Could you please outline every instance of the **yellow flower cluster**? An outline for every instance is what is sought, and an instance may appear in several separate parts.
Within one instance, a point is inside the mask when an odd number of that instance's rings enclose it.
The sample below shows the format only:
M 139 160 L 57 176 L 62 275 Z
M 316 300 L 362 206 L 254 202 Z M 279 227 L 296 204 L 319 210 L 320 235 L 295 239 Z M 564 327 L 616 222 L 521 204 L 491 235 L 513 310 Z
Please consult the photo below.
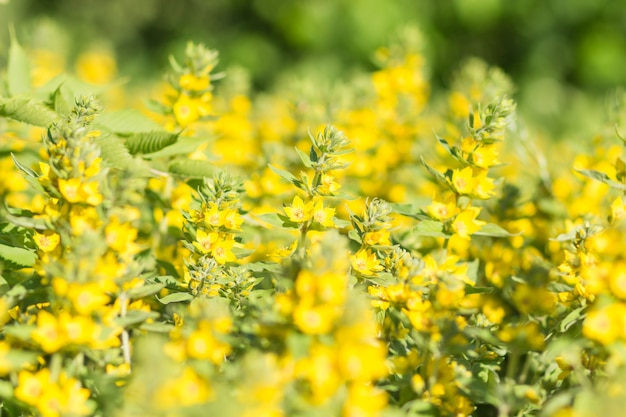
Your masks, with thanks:
M 377 52 L 380 69 L 329 91 L 300 82 L 255 98 L 241 77 L 215 85 L 218 52 L 190 43 L 181 62 L 172 59 L 167 99 L 152 104 L 156 120 L 131 110 L 102 110 L 96 101 L 61 86 L 46 100 L 0 95 L 0 198 L 7 203 L 0 207 L 0 415 L 77 416 L 100 415 L 135 416 L 369 416 L 588 416 L 588 411 L 625 398 L 626 260 L 622 244 L 626 230 L 626 165 L 612 137 L 598 136 L 587 155 L 574 156 L 568 147 L 551 153 L 573 156 L 548 164 L 542 147 L 515 131 L 511 83 L 501 72 L 473 59 L 464 65 L 446 92 L 431 91 L 418 33 L 408 30 L 392 45 Z M 87 56 L 79 62 L 85 77 L 103 81 L 116 65 Z M 527 155 L 507 145 L 516 138 L 528 148 Z

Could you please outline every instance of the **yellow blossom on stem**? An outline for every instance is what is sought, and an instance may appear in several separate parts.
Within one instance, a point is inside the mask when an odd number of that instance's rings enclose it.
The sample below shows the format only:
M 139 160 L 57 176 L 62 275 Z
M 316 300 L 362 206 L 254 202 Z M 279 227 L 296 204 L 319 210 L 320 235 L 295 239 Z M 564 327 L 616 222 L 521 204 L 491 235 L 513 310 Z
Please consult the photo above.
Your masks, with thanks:
M 335 320 L 338 314 L 336 306 L 329 304 L 314 305 L 308 302 L 302 302 L 296 306 L 293 312 L 293 320 L 297 327 L 305 334 L 326 334 L 332 330 Z
M 232 239 L 221 238 L 213 245 L 212 252 L 212 256 L 219 264 L 223 264 L 227 262 L 231 262 L 236 260 L 236 256 L 233 254 L 232 249 L 235 243 L 236 242 Z
M 475 179 L 474 181 L 473 171 L 472 167 L 467 166 L 461 170 L 455 168 L 452 172 L 452 177 L 450 181 L 453 189 L 460 195 L 469 195 L 473 193 L 474 189 Z
M 613 303 L 607 307 L 589 312 L 583 324 L 583 335 L 589 339 L 596 341 L 604 345 L 609 345 L 624 335 L 624 320 L 623 318 L 626 314 L 626 305 L 619 303 Z
M 215 245 L 219 239 L 219 235 L 217 232 L 213 232 L 207 233 L 203 230 L 198 230 L 196 234 L 196 241 L 192 244 L 203 254 L 208 254 L 212 252 Z
M 498 156 L 498 149 L 496 145 L 484 145 L 479 147 L 471 153 L 471 162 L 476 166 L 483 168 L 488 168 L 496 165 L 500 163 L 497 158 Z
M 193 91 L 199 91 L 206 90 L 210 85 L 210 79 L 209 75 L 199 77 L 193 74 L 183 74 L 179 79 L 179 83 L 180 87 L 186 90 Z
M 240 230 L 244 220 L 237 210 L 233 209 L 234 210 L 226 210 L 223 214 L 223 226 L 230 230 Z
M 296 195 L 293 200 L 292 204 L 283 208 L 288 217 L 291 222 L 298 223 L 303 223 L 307 221 L 311 220 L 314 210 L 314 204 L 312 201 L 305 204 L 303 200 L 298 196 Z
M 329 174 L 322 174 L 321 180 L 321 184 L 317 187 L 317 191 L 321 194 L 326 195 L 334 195 L 338 191 L 341 186 L 337 181 L 336 183 L 334 176 Z
M 334 223 L 333 218 L 335 214 L 335 208 L 325 208 L 322 201 L 317 201 L 313 210 L 313 220 L 319 224 L 324 227 L 333 227 Z
M 352 255 L 350 259 L 352 267 L 356 272 L 362 275 L 372 275 L 379 271 L 383 270 L 383 267 L 380 262 L 377 258 L 375 253 L 372 253 L 365 249 L 360 249 L 356 254 Z
M 213 202 L 209 202 L 207 207 L 203 211 L 202 216 L 203 214 L 204 223 L 207 227 L 212 228 L 218 228 L 223 225 L 224 219 L 223 213 L 221 213 L 217 204 Z
M 469 207 L 456 216 L 451 226 L 455 233 L 460 237 L 464 239 L 470 239 L 470 235 L 480 230 L 485 223 L 486 222 L 476 220 L 476 218 L 482 209 L 474 207 Z
M 101 204 L 103 200 L 103 196 L 99 191 L 99 183 L 94 181 L 82 183 L 80 178 L 71 178 L 66 180 L 62 179 L 58 179 L 58 187 L 60 192 L 67 201 L 71 203 L 86 203 L 93 206 Z
M 94 282 L 82 284 L 80 283 L 72 283 L 68 285 L 66 297 L 71 301 L 75 310 L 81 314 L 89 314 L 102 308 L 110 302 L 110 296 L 106 294 L 102 286 Z
M 363 237 L 363 243 L 368 246 L 381 245 L 385 246 L 387 245 L 391 245 L 390 236 L 389 231 L 385 230 L 380 230 L 378 231 L 366 232 Z
M 41 310 L 38 314 L 36 328 L 32 333 L 31 338 L 37 343 L 38 343 L 45 352 L 50 353 L 56 352 L 68 343 L 67 337 L 64 331 L 59 325 L 55 316 L 45 310 Z
M 34 237 L 33 237 L 36 244 L 41 251 L 48 253 L 54 251 L 57 247 L 60 242 L 60 235 L 54 232 L 48 231 L 47 232 L 41 233 L 35 232 Z

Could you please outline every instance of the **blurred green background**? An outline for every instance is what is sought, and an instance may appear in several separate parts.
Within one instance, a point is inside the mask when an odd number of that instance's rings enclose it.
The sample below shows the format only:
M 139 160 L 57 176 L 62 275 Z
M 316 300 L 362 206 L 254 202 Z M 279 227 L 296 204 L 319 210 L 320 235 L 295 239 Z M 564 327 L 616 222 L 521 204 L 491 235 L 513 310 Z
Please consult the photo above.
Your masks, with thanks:
M 372 56 L 375 49 L 386 44 L 398 28 L 409 23 L 416 23 L 423 32 L 433 88 L 445 87 L 465 57 L 478 56 L 490 64 L 500 66 L 511 76 L 518 88 L 517 98 L 523 115 L 545 125 L 548 130 L 565 132 L 577 118 L 564 117 L 564 113 L 585 114 L 603 111 L 599 105 L 611 90 L 626 83 L 626 3 L 618 0 L 280 0 L 0 0 L 0 60 L 6 59 L 9 25 L 14 24 L 19 38 L 25 46 L 63 49 L 70 58 L 86 48 L 96 45 L 112 49 L 118 61 L 120 75 L 143 79 L 158 77 L 167 66 L 167 55 L 182 50 L 187 40 L 199 41 L 220 50 L 223 67 L 236 64 L 249 69 L 254 87 L 258 90 L 270 89 L 285 73 L 312 73 L 332 80 L 344 77 L 355 69 L 373 69 Z

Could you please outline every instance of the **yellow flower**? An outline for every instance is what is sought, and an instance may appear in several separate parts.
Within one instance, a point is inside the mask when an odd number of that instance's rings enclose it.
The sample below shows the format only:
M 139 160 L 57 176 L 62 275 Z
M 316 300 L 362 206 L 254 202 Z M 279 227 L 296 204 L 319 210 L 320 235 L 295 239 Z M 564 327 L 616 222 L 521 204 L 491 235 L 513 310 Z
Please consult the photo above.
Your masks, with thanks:
M 234 210 L 228 210 L 224 211 L 223 216 L 223 224 L 225 228 L 232 230 L 240 230 L 244 220 L 237 210 L 233 209 Z
M 81 314 L 89 314 L 100 309 L 109 303 L 110 297 L 105 293 L 103 289 L 98 283 L 93 282 L 84 284 L 76 283 L 69 284 L 67 288 L 67 297 L 72 303 L 75 310 Z
M 34 236 L 34 240 L 40 250 L 46 253 L 54 251 L 57 247 L 60 241 L 60 235 L 54 232 L 49 231 L 41 233 L 35 232 Z
M 496 145 L 484 145 L 477 148 L 471 155 L 471 162 L 476 166 L 483 168 L 488 168 L 499 164 L 498 158 L 498 149 Z
M 327 174 L 322 174 L 321 180 L 321 184 L 318 186 L 317 191 L 323 195 L 334 195 L 339 189 L 341 187 L 339 183 L 336 182 L 334 176 Z
M 212 256 L 219 264 L 223 264 L 227 262 L 231 262 L 236 260 L 236 258 L 232 251 L 232 248 L 236 242 L 232 239 L 221 238 L 213 245 L 212 252 Z
M 181 94 L 176 102 L 173 106 L 173 110 L 176 120 L 180 126 L 186 126 L 196 121 L 200 118 L 209 115 L 211 110 L 210 104 L 211 96 L 209 92 L 198 98 L 192 98 L 185 94 Z
M 303 223 L 310 220 L 312 218 L 314 209 L 314 204 L 312 201 L 305 204 L 301 198 L 296 195 L 293 200 L 291 206 L 284 207 L 284 210 L 288 217 L 291 222 L 298 223 Z
M 52 353 L 57 351 L 66 345 L 68 342 L 65 332 L 60 327 L 55 316 L 45 310 L 41 310 L 37 316 L 37 326 L 31 336 L 34 341 L 39 344 L 44 351 L 48 353 Z
M 295 324 L 303 333 L 312 335 L 317 334 L 324 334 L 329 333 L 332 329 L 336 318 L 338 314 L 337 309 L 335 306 L 329 304 L 313 305 L 307 302 L 302 302 L 296 306 L 293 313 L 293 319 Z
M 126 254 L 133 254 L 138 251 L 138 247 L 135 243 L 138 232 L 130 223 L 120 223 L 119 219 L 115 216 L 111 218 L 110 222 L 105 229 L 105 240 L 109 247 L 115 251 L 123 255 Z
M 82 183 L 80 178 L 71 178 L 66 180 L 62 179 L 58 179 L 58 186 L 59 190 L 65 199 L 71 203 L 86 203 L 93 206 L 101 204 L 103 200 L 103 196 L 99 191 L 99 183 L 94 181 L 86 183 Z
M 166 379 L 162 384 L 154 393 L 153 401 L 161 408 L 186 407 L 206 403 L 214 397 L 214 391 L 206 379 L 199 375 L 190 367 L 186 366 L 179 377 Z
M 213 249 L 219 238 L 219 234 L 216 232 L 211 232 L 207 234 L 204 230 L 198 230 L 196 234 L 196 240 L 192 245 L 197 248 L 201 253 L 206 254 L 211 253 Z
M 192 74 L 183 74 L 179 79 L 179 83 L 180 87 L 186 90 L 193 91 L 199 91 L 206 90 L 210 85 L 210 77 L 207 75 L 199 77 Z
M 460 195 L 471 195 L 474 191 L 474 186 L 475 182 L 473 174 L 473 168 L 468 166 L 461 170 L 457 169 L 453 169 L 452 175 L 451 184 L 454 190 Z
M 40 398 L 49 387 L 50 383 L 50 373 L 49 369 L 45 368 L 34 374 L 27 371 L 21 371 L 18 375 L 18 383 L 14 393 L 16 398 L 25 403 L 34 406 L 38 404 Z
M 220 212 L 217 204 L 213 202 L 209 202 L 207 207 L 203 210 L 202 216 L 203 214 L 204 223 L 207 227 L 216 229 L 223 225 L 224 220 L 223 213 Z
M 583 324 L 583 335 L 589 339 L 596 341 L 604 345 L 609 345 L 624 335 L 623 318 L 626 313 L 626 305 L 619 303 L 613 303 L 607 307 L 589 312 Z
M 324 227 L 334 227 L 334 222 L 333 218 L 335 214 L 335 208 L 324 208 L 322 200 L 316 202 L 313 211 L 313 217 L 312 215 L 313 220 L 319 224 Z
M 383 270 L 383 266 L 382 266 L 374 253 L 370 253 L 367 249 L 360 249 L 356 254 L 352 255 L 350 259 L 353 269 L 358 273 L 362 275 L 372 275 L 379 271 Z
M 391 245 L 390 239 L 390 235 L 389 231 L 385 230 L 380 230 L 378 231 L 365 233 L 363 239 L 363 243 L 368 246 L 381 245 Z
M 103 50 L 101 51 L 92 51 L 81 54 L 76 62 L 76 71 L 80 78 L 90 83 L 97 84 L 105 84 L 112 80 L 117 71 L 115 59 L 113 55 L 108 51 Z
M 446 198 L 442 200 L 437 197 L 433 198 L 432 204 L 426 207 L 426 211 L 431 218 L 438 220 L 445 221 L 450 219 L 459 213 L 459 209 L 456 205 L 456 199 L 454 194 L 449 194 Z
M 456 216 L 452 224 L 452 228 L 458 236 L 464 239 L 470 239 L 470 235 L 480 230 L 485 223 L 485 222 L 477 220 L 476 219 L 481 209 L 476 207 L 469 207 Z

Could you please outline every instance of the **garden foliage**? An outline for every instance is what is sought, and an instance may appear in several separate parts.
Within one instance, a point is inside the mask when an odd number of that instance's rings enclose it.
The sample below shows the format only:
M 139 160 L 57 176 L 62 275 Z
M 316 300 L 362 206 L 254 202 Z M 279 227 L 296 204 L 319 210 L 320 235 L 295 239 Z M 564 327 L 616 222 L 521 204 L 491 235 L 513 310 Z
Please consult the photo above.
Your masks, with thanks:
M 626 260 L 624 256 L 626 169 L 619 132 L 598 134 L 589 153 L 576 156 L 566 147 L 547 157 L 515 117 L 512 82 L 500 71 L 474 59 L 464 63 L 446 94 L 432 96 L 418 32 L 406 30 L 388 47 L 375 52 L 380 69 L 331 88 L 300 81 L 270 94 L 252 95 L 241 72 L 219 73 L 217 52 L 191 42 L 180 58 L 173 58 L 161 92 L 143 92 L 147 107 L 124 95 L 119 85 L 95 86 L 70 75 L 45 74 L 46 66 L 30 68 L 30 57 L 13 38 L 0 92 L 0 412 L 8 416 L 446 416 L 618 416 L 624 399 L 624 363 L 626 356 Z

